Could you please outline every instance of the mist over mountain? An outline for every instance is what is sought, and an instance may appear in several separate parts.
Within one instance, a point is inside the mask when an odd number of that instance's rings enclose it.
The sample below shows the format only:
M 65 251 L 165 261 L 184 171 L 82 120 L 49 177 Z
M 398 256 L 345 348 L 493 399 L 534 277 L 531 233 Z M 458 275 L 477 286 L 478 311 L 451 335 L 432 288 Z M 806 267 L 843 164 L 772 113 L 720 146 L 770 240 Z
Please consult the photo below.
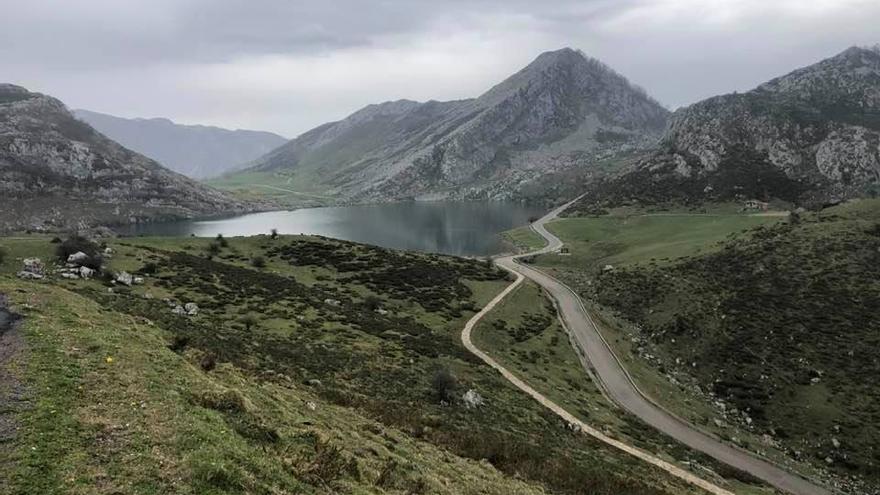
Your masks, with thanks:
M 128 119 L 81 109 L 73 110 L 74 115 L 107 136 L 128 148 L 155 160 L 172 170 L 192 178 L 201 179 L 217 176 L 243 167 L 249 162 L 285 143 L 287 139 L 274 133 L 248 130 L 231 130 L 210 126 L 177 124 L 168 119 L 160 118 L 145 119 L 141 118 Z
M 164 218 L 176 218 L 245 210 L 245 205 L 220 192 L 166 169 L 154 161 L 123 147 L 74 117 L 60 100 L 13 85 L 1 84 L 0 89 L 0 188 L 2 208 L 0 227 L 27 227 L 92 225 L 99 222 L 133 222 Z
M 568 48 L 540 55 L 534 62 L 477 98 L 445 102 L 430 101 L 422 103 L 405 100 L 369 105 L 345 119 L 316 127 L 256 161 L 250 171 L 281 172 L 293 177 L 287 184 L 307 190 L 320 190 L 354 200 L 507 198 L 515 196 L 520 189 L 545 175 L 590 165 L 598 159 L 623 152 L 647 148 L 655 142 L 665 127 L 670 112 L 603 63 Z

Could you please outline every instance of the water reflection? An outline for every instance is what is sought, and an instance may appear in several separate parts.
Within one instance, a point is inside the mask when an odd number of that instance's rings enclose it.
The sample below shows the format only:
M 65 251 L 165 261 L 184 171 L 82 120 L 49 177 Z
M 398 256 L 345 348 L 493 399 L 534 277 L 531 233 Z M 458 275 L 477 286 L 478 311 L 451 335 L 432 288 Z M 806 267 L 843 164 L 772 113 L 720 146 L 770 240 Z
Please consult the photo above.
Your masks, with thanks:
M 529 218 L 543 213 L 542 209 L 509 202 L 412 202 L 390 204 L 319 208 L 258 213 L 208 221 L 187 221 L 138 225 L 129 227 L 128 234 L 211 237 L 221 233 L 225 236 L 236 236 L 265 234 L 275 227 L 282 234 L 314 234 L 394 248 L 462 255 L 484 255 L 498 253 L 502 247 L 498 233 L 527 223 Z

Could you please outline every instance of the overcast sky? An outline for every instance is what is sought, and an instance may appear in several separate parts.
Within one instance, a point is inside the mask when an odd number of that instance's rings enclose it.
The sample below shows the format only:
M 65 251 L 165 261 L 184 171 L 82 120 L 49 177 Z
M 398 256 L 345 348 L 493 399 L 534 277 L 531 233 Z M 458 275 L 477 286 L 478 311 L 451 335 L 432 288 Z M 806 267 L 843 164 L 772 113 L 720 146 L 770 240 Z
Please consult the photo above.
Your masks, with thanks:
M 72 108 L 82 108 L 128 117 L 167 117 L 179 122 L 268 130 L 292 137 L 319 124 L 341 118 L 366 104 L 394 99 L 443 100 L 476 96 L 530 62 L 541 52 L 571 46 L 604 61 L 672 109 L 715 94 L 749 89 L 765 80 L 854 46 L 880 43 L 880 0 L 377 0 L 0 0 L 0 79 L 59 97 Z

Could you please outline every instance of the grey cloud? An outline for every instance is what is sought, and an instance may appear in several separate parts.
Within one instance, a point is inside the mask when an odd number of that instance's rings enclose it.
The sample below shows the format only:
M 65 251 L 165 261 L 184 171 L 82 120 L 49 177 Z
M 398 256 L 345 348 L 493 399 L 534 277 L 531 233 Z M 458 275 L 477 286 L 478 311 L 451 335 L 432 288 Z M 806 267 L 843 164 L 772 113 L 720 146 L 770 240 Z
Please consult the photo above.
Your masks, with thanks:
M 545 50 L 571 45 L 606 62 L 672 108 L 713 94 L 748 89 L 767 79 L 838 52 L 851 45 L 877 43 L 875 20 L 880 17 L 880 4 L 874 0 L 816 0 L 812 2 L 740 0 L 701 2 L 694 0 L 563 0 L 538 2 L 531 0 L 129 0 L 47 0 L 27 2 L 6 1 L 0 23 L 0 79 L 51 93 L 76 106 L 126 116 L 163 116 L 188 122 L 262 128 L 291 136 L 371 102 L 398 97 L 446 99 L 477 95 Z M 231 77 L 268 57 L 310 62 L 276 74 L 280 84 L 270 87 L 248 79 L 232 89 L 199 76 L 206 71 L 228 66 L 216 73 Z M 290 73 L 300 67 L 331 72 L 341 80 L 332 89 L 297 84 L 297 77 L 314 77 L 315 73 Z M 274 78 L 270 65 L 261 74 Z M 393 64 L 412 64 L 406 71 Z

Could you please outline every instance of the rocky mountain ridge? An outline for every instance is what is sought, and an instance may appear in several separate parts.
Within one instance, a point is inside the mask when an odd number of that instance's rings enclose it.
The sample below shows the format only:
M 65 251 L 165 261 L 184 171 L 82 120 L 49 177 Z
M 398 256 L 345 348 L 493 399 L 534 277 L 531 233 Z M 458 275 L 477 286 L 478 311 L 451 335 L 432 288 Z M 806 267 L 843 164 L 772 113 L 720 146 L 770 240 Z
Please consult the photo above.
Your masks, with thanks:
M 246 130 L 232 130 L 211 126 L 178 124 L 166 118 L 140 118 L 130 119 L 79 109 L 73 111 L 74 115 L 108 137 L 130 149 L 159 162 L 165 167 L 194 179 L 203 179 L 218 176 L 242 168 L 248 163 L 286 142 L 286 138 L 269 132 Z
M 852 47 L 835 56 L 767 82 L 750 91 L 713 97 L 676 111 L 656 152 L 638 161 L 629 172 L 602 188 L 613 201 L 661 202 L 670 200 L 701 201 L 753 197 L 764 200 L 779 199 L 800 204 L 812 204 L 838 200 L 864 194 L 880 183 L 880 47 Z
M 349 199 L 375 201 L 411 198 L 448 198 L 457 199 L 514 197 L 524 185 L 552 173 L 585 167 L 604 156 L 651 146 L 664 129 L 669 112 L 623 77 L 600 62 L 570 48 L 542 54 L 534 62 L 477 98 L 446 102 L 429 101 L 424 103 L 402 100 L 371 105 L 338 122 L 329 123 L 308 132 L 257 160 L 249 170 L 290 173 L 294 178 L 288 183 L 311 190 L 319 189 Z
M 249 206 L 164 168 L 157 163 L 121 146 L 75 118 L 58 99 L 4 83 L 0 88 L 0 204 L 0 226 L 7 228 L 66 228 L 107 223 L 125 223 L 248 210 Z

